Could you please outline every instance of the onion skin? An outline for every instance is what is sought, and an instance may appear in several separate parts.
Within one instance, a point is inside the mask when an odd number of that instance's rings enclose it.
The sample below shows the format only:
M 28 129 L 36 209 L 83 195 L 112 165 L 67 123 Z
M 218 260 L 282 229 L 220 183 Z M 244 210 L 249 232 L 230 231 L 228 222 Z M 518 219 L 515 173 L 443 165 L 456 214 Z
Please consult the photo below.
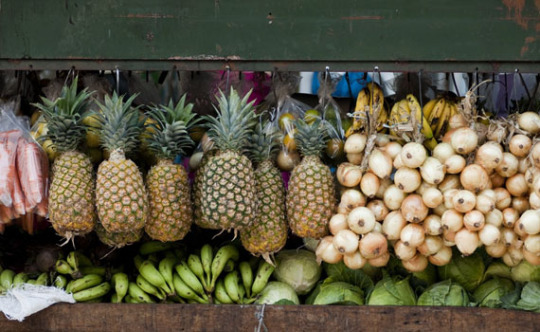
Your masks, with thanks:
M 372 200 L 365 206 L 372 211 L 375 217 L 376 221 L 383 221 L 389 212 L 389 210 L 384 204 L 382 200 Z
M 491 181 L 489 176 L 485 169 L 481 166 L 476 164 L 470 164 L 463 169 L 460 176 L 460 182 L 464 188 L 473 192 L 477 193 L 485 189 L 489 189 L 491 185 Z
M 459 154 L 467 154 L 472 152 L 477 147 L 478 143 L 478 136 L 476 132 L 472 129 L 467 127 L 462 127 L 456 129 L 452 134 L 450 139 L 450 143 L 455 151 Z
M 503 222 L 503 215 L 501 211 L 497 209 L 494 209 L 485 215 L 486 224 L 490 224 L 497 227 L 501 227 Z
M 389 178 L 393 170 L 393 161 L 391 157 L 384 152 L 379 149 L 373 149 L 369 157 L 368 163 L 369 169 L 381 179 Z
M 518 172 L 519 168 L 519 161 L 517 157 L 510 153 L 506 152 L 504 153 L 503 154 L 503 158 L 501 163 L 496 167 L 496 171 L 500 176 L 508 178 L 514 175 Z M 496 186 L 495 183 L 494 186 Z
M 425 239 L 425 234 L 424 230 L 422 226 L 418 224 L 411 224 L 406 225 L 403 229 L 401 233 L 400 238 L 404 245 L 408 246 L 415 247 L 419 246 Z
M 387 179 L 381 179 L 379 189 L 376 194 L 375 197 L 382 200 L 386 191 L 389 187 L 394 185 L 392 179 L 391 181 L 388 177 Z
M 422 179 L 419 171 L 415 169 L 406 167 L 402 167 L 398 169 L 394 175 L 394 182 L 397 187 L 401 190 L 406 193 L 411 193 L 415 191 L 420 185 L 422 181 Z
M 382 233 L 371 232 L 364 235 L 360 240 L 358 246 L 359 251 L 362 256 L 369 260 L 380 256 L 388 251 L 387 240 Z
M 400 210 L 396 210 L 392 211 L 387 215 L 382 224 L 382 231 L 383 235 L 385 235 L 388 240 L 399 240 L 401 232 L 403 228 L 407 223 L 401 214 Z
M 431 236 L 441 235 L 443 232 L 443 226 L 441 222 L 441 218 L 437 215 L 430 215 L 424 220 L 423 225 L 426 235 L 433 235 Z
M 435 208 L 440 205 L 444 203 L 444 197 L 443 195 L 438 189 L 434 188 L 430 188 L 426 190 L 422 196 L 423 201 L 426 206 L 430 208 Z
M 513 197 L 512 202 L 512 208 L 513 208 L 520 214 L 521 214 L 530 209 L 529 202 L 527 198 L 525 197 Z
M 384 194 L 383 200 L 386 206 L 391 210 L 398 210 L 401 206 L 402 201 L 405 199 L 405 193 L 395 185 L 390 185 L 392 186 L 388 187 Z
M 529 204 L 531 208 L 536 210 L 539 209 L 540 209 L 540 196 L 537 195 L 536 192 L 531 192 L 529 196 Z
M 522 250 L 514 248 L 515 247 L 508 247 L 506 252 L 502 257 L 503 262 L 507 265 L 511 267 L 517 266 L 523 259 L 523 255 Z
M 387 252 L 375 258 L 371 259 L 368 260 L 368 263 L 373 267 L 383 267 L 387 265 L 389 261 L 390 257 L 390 256 L 389 252 Z
M 484 169 L 489 170 L 495 169 L 502 163 L 503 159 L 503 150 L 499 143 L 493 142 L 487 142 L 479 147 L 476 153 L 475 159 L 475 163 L 483 167 Z
M 529 153 L 532 146 L 532 141 L 528 136 L 520 134 L 516 135 L 514 135 L 510 140 L 508 145 L 510 153 L 519 158 L 526 157 Z
M 441 223 L 445 231 L 446 230 L 452 232 L 456 232 L 460 230 L 463 226 L 463 215 L 459 212 L 454 209 L 450 209 L 446 211 L 445 212 L 441 218 Z
M 486 224 L 478 233 L 480 241 L 483 245 L 488 246 L 493 245 L 500 241 L 501 235 L 499 228 L 495 226 L 490 224 Z
M 526 210 L 521 216 L 518 222 L 519 226 L 519 229 L 527 234 L 531 235 L 535 235 L 540 233 L 540 213 L 536 210 Z
M 446 169 L 447 174 L 458 174 L 464 169 L 466 165 L 466 161 L 464 157 L 456 154 L 452 156 L 447 159 L 446 160 L 444 164 Z
M 354 165 L 360 165 L 362 162 L 363 158 L 363 154 L 361 153 L 347 153 L 346 156 L 347 160 Z
M 343 256 L 343 261 L 346 266 L 350 269 L 356 270 L 364 267 L 367 261 L 368 260 L 363 257 L 362 257 L 359 251 L 355 251 L 355 252 L 351 254 L 347 254 Z
M 333 236 L 326 236 L 321 239 L 318 245 L 315 253 L 319 264 L 323 261 L 330 264 L 335 264 L 341 261 L 343 256 L 333 245 Z
M 405 144 L 400 152 L 401 160 L 404 166 L 410 168 L 418 168 L 423 164 L 427 157 L 427 152 L 423 145 L 419 143 L 414 142 L 410 142 Z
M 333 244 L 336 249 L 342 254 L 351 254 L 357 250 L 358 246 L 359 236 L 355 233 L 348 229 L 343 229 L 338 232 L 333 238 Z
M 393 160 L 395 159 L 397 155 L 401 153 L 402 147 L 402 145 L 396 142 L 389 142 L 382 150 Z
M 524 174 L 519 173 L 514 175 L 506 180 L 506 188 L 510 194 L 516 197 L 519 197 L 524 195 L 528 193 L 529 189 L 528 184 L 525 178 Z
M 424 256 L 428 256 L 432 255 L 436 253 L 442 248 L 444 244 L 442 238 L 438 236 L 426 236 L 424 241 L 421 245 L 417 247 L 418 252 Z
M 515 223 L 519 220 L 519 215 L 518 211 L 513 208 L 507 208 L 503 210 L 502 209 L 503 219 L 503 223 L 504 227 L 509 228 L 513 228 Z
M 468 190 L 461 190 L 456 193 L 452 199 L 454 207 L 454 209 L 458 211 L 458 212 L 465 213 L 470 211 L 473 210 L 476 205 L 476 197 L 473 192 L 472 192 Z
M 536 255 L 540 255 L 540 234 L 536 234 L 536 235 L 528 235 L 524 242 L 524 249 L 525 249 L 531 253 Z
M 351 135 L 350 135 L 345 142 L 344 146 L 344 150 L 347 154 L 351 153 L 356 154 L 361 154 L 364 150 L 366 146 L 367 140 L 367 136 L 363 134 L 355 133 Z
M 402 241 L 397 241 L 394 245 L 394 251 L 396 255 L 397 258 L 401 260 L 408 260 L 412 258 L 416 255 L 417 252 L 416 247 L 409 246 L 405 245 Z
M 450 157 L 456 154 L 452 147 L 449 143 L 444 143 L 444 142 L 437 145 L 436 145 L 432 152 L 433 157 L 438 159 L 441 163 L 445 163 L 446 160 Z
M 350 212 L 347 218 L 348 225 L 351 230 L 358 234 L 365 234 L 371 231 L 375 226 L 376 220 L 374 215 L 372 211 L 366 207 L 357 207 Z
M 525 112 L 518 115 L 517 121 L 520 128 L 528 132 L 528 133 L 535 134 L 539 132 L 540 132 L 540 116 L 534 112 Z
M 427 216 L 429 212 L 428 207 L 424 203 L 421 196 L 416 194 L 411 194 L 404 199 L 401 206 L 401 212 L 405 220 L 412 223 L 419 223 L 423 221 Z
M 536 142 L 532 147 L 530 152 L 530 156 L 535 167 L 540 168 L 540 142 Z
M 507 248 L 504 243 L 500 242 L 497 242 L 493 244 L 488 246 L 485 246 L 485 249 L 489 256 L 493 257 L 494 258 L 501 258 L 506 253 L 507 249 Z
M 462 189 L 460 179 L 458 175 L 449 175 L 447 174 L 442 182 L 438 185 L 438 189 L 442 192 L 444 193 L 446 191 L 450 189 Z
M 531 264 L 536 266 L 540 265 L 540 255 L 529 252 L 525 247 L 522 251 L 524 259 Z
M 468 212 L 463 216 L 463 223 L 466 229 L 467 228 L 470 232 L 478 231 L 484 228 L 485 223 L 485 219 L 484 214 L 477 210 L 473 210 Z
M 446 172 L 446 167 L 437 159 L 433 157 L 428 157 L 420 167 L 420 172 L 422 177 L 425 182 L 432 184 L 437 184 L 441 183 L 445 176 Z
M 362 177 L 362 171 L 361 167 L 347 162 L 339 164 L 336 174 L 337 179 L 340 184 L 346 187 L 354 187 L 360 184 Z
M 341 196 L 340 205 L 341 206 L 346 208 L 347 213 L 343 214 L 348 214 L 351 210 L 357 207 L 365 206 L 367 201 L 364 195 L 359 191 L 355 189 L 346 189 L 342 194 Z
M 328 225 L 330 233 L 335 236 L 339 231 L 346 229 L 348 229 L 347 216 L 343 214 L 337 214 L 333 215 L 329 221 Z
M 409 260 L 402 261 L 402 264 L 404 268 L 411 272 L 419 272 L 423 271 L 427 268 L 428 264 L 428 259 L 424 256 L 420 254 L 418 254 Z
M 505 183 L 506 178 L 502 176 L 496 172 L 495 172 L 490 175 L 491 185 L 492 183 L 492 188 L 494 188 L 503 187 Z
M 429 256 L 428 259 L 430 263 L 436 266 L 442 266 L 446 265 L 451 261 L 452 255 L 452 251 L 450 247 L 444 246 L 438 251 L 438 252 L 433 255 Z
M 479 247 L 480 241 L 478 235 L 478 233 L 474 231 L 470 231 L 465 228 L 463 228 L 456 233 L 455 240 L 456 246 L 461 253 L 465 256 L 472 254 Z
M 503 210 L 511 206 L 512 200 L 512 198 L 509 192 L 504 188 L 495 188 L 494 190 L 496 194 L 496 208 L 500 210 Z
M 371 198 L 375 196 L 378 190 L 380 185 L 380 181 L 378 176 L 373 173 L 369 172 L 367 172 L 362 178 L 360 184 L 360 188 L 362 192 L 367 198 Z

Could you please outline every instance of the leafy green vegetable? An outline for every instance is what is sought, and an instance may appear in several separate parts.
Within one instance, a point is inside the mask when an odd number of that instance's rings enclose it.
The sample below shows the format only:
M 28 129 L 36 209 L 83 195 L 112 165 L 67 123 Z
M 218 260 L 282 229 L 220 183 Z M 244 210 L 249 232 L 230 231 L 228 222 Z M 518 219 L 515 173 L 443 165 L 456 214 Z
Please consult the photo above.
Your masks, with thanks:
M 358 287 L 345 282 L 341 282 L 337 281 L 339 282 L 324 283 L 320 285 L 320 289 L 318 293 L 313 302 L 313 304 L 318 305 L 328 305 L 332 304 L 353 305 L 364 305 L 364 295 L 362 290 Z
M 391 277 L 386 273 L 383 272 L 383 279 L 378 282 L 369 295 L 367 302 L 368 305 L 416 305 L 416 296 L 409 283 L 409 278 L 401 279 L 397 276 Z
M 481 255 L 476 252 L 468 256 L 463 256 L 454 248 L 452 259 L 449 264 L 437 268 L 440 279 L 444 280 L 449 279 L 456 282 L 462 286 L 468 291 L 471 292 L 483 281 L 485 266 Z
M 511 269 L 509 266 L 502 262 L 498 261 L 491 263 L 486 270 L 484 276 L 484 280 L 487 280 L 495 276 L 497 277 L 511 279 Z
M 540 282 L 529 282 L 525 284 L 522 290 L 520 299 L 517 303 L 518 308 L 529 311 L 540 312 Z
M 373 288 L 374 284 L 372 280 L 362 269 L 356 270 L 349 269 L 342 261 L 336 264 L 329 264 L 325 263 L 324 266 L 325 271 L 328 277 L 324 282 L 329 282 L 327 283 L 340 281 L 348 283 L 358 287 L 362 289 L 364 293 L 367 293 Z
M 458 284 L 448 279 L 441 282 L 434 284 L 426 289 L 426 291 L 419 296 L 417 303 L 418 305 L 431 306 L 469 306 L 470 303 L 468 294 L 464 288 Z
M 478 286 L 474 292 L 473 295 L 474 300 L 476 301 L 478 306 L 482 307 L 499 308 L 503 306 L 502 298 L 506 295 L 513 291 L 515 287 L 513 282 L 510 279 L 495 277 L 487 281 Z
M 286 283 L 292 287 L 298 295 L 308 294 L 315 286 L 319 280 L 322 272 L 321 266 L 317 263 L 315 254 L 311 251 L 299 249 L 300 250 L 283 250 L 276 255 L 276 267 L 272 275 L 279 281 Z
M 293 288 L 287 284 L 282 282 L 276 281 L 270 281 L 265 287 L 255 302 L 257 304 L 300 304 L 299 298 Z
M 516 266 L 511 268 L 511 276 L 512 280 L 519 282 L 524 282 L 533 281 L 540 282 L 540 266 L 535 266 L 531 264 L 525 260 L 523 260 Z

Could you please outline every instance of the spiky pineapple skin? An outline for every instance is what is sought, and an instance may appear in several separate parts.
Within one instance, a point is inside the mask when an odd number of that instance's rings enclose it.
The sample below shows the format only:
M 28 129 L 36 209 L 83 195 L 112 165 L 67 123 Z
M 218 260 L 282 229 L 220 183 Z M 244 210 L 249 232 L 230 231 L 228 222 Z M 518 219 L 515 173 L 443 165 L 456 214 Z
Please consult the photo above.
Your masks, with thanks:
M 142 176 L 137 166 L 133 161 L 123 158 L 118 159 L 111 155 L 110 159 L 102 162 L 98 168 L 96 186 L 96 205 L 99 219 L 104 228 L 109 232 L 114 233 L 119 233 L 132 232 L 143 228 L 147 220 L 148 208 L 147 195 Z
M 201 195 L 201 213 L 207 218 L 211 225 L 217 225 L 219 229 L 232 230 L 230 229 L 240 230 L 252 222 L 256 206 L 255 175 L 250 160 L 245 156 L 232 151 L 225 151 L 219 153 L 210 159 L 203 169 L 203 173 Z
M 168 241 L 177 241 L 183 239 L 190 229 L 193 222 L 193 212 L 191 202 L 190 188 L 188 179 L 188 175 L 183 166 L 174 164 L 169 160 L 163 160 L 150 169 L 146 179 L 149 197 L 149 214 L 145 229 L 146 233 L 153 239 L 165 242 Z
M 335 191 L 333 178 L 329 168 L 321 162 L 319 158 L 315 156 L 306 156 L 301 162 L 293 171 L 289 182 L 287 198 L 287 214 L 290 227 L 293 233 L 302 238 L 309 237 L 318 239 L 328 234 L 327 224 L 335 210 Z
M 261 255 L 274 253 L 282 249 L 286 244 L 288 233 L 288 228 L 285 209 L 285 191 L 280 171 L 269 160 L 260 164 L 255 171 L 257 199 L 258 199 L 255 217 L 253 222 L 241 231 L 241 241 L 244 248 L 252 254 Z
M 136 230 L 132 231 L 115 233 L 108 232 L 100 223 L 97 223 L 95 229 L 96 234 L 101 242 L 111 247 L 117 248 L 121 248 L 127 245 L 129 245 L 138 241 L 142 238 L 143 233 L 143 229 Z
M 52 170 L 53 173 L 51 185 L 49 191 L 49 219 L 52 224 L 54 229 L 61 235 L 67 237 L 86 234 L 90 232 L 94 229 L 96 222 L 96 214 L 93 195 L 94 185 L 93 169 L 89 158 L 84 153 L 76 151 L 67 151 L 56 158 Z
M 205 171 L 206 166 L 211 158 L 215 156 L 216 152 L 212 150 L 205 153 L 196 172 L 193 183 L 193 192 L 192 194 L 194 210 L 194 223 L 198 226 L 205 229 L 219 229 L 218 225 L 208 218 L 208 216 L 204 215 L 202 205 L 203 187 L 203 182 Z

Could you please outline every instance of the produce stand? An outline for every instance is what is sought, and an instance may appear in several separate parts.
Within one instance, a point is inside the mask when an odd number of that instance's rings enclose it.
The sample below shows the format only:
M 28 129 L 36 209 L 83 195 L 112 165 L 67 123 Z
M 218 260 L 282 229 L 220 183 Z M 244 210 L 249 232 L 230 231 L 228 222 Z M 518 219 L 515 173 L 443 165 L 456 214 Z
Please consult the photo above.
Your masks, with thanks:
M 391 0 L 373 2 L 353 0 L 339 1 L 251 1 L 145 0 L 77 1 L 2 0 L 0 4 L 0 70 L 114 70 L 127 71 L 182 70 L 324 71 L 327 66 L 331 71 L 464 72 L 500 73 L 509 72 L 540 73 L 540 21 L 538 1 L 501 1 L 491 2 L 459 1 L 435 3 L 431 1 L 402 2 Z M 144 304 L 58 304 L 27 318 L 22 324 L 0 316 L 0 331 L 77 330 L 99 331 L 110 330 L 236 330 L 252 331 L 260 327 L 260 317 L 264 312 L 263 327 L 270 331 L 356 330 L 388 331 L 393 329 L 407 331 L 430 330 L 535 330 L 540 317 L 535 313 L 500 309 L 433 307 L 303 306 Z

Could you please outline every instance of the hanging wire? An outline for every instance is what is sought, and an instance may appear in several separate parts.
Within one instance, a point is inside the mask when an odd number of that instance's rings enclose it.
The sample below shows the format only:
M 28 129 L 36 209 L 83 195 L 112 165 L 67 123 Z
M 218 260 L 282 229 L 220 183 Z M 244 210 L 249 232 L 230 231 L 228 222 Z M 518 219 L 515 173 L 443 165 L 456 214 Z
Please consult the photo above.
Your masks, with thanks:
M 522 85 L 524 85 L 523 86 L 528 98 L 528 104 L 530 103 L 532 98 L 528 88 L 524 79 L 521 72 L 516 67 L 515 72 L 517 73 Z
M 229 65 L 227 65 L 226 68 L 226 91 L 229 91 L 230 87 L 230 75 L 231 69 Z
M 120 71 L 117 66 L 115 70 L 116 78 L 116 91 L 119 96 L 120 92 Z
M 330 75 L 330 67 L 328 66 L 325 67 L 324 78 L 324 83 L 322 93 L 323 91 L 322 96 L 323 96 L 320 101 L 322 109 L 323 110 L 327 109 L 326 108 L 326 96 L 327 90 L 326 92 L 327 86 L 327 82 Z

